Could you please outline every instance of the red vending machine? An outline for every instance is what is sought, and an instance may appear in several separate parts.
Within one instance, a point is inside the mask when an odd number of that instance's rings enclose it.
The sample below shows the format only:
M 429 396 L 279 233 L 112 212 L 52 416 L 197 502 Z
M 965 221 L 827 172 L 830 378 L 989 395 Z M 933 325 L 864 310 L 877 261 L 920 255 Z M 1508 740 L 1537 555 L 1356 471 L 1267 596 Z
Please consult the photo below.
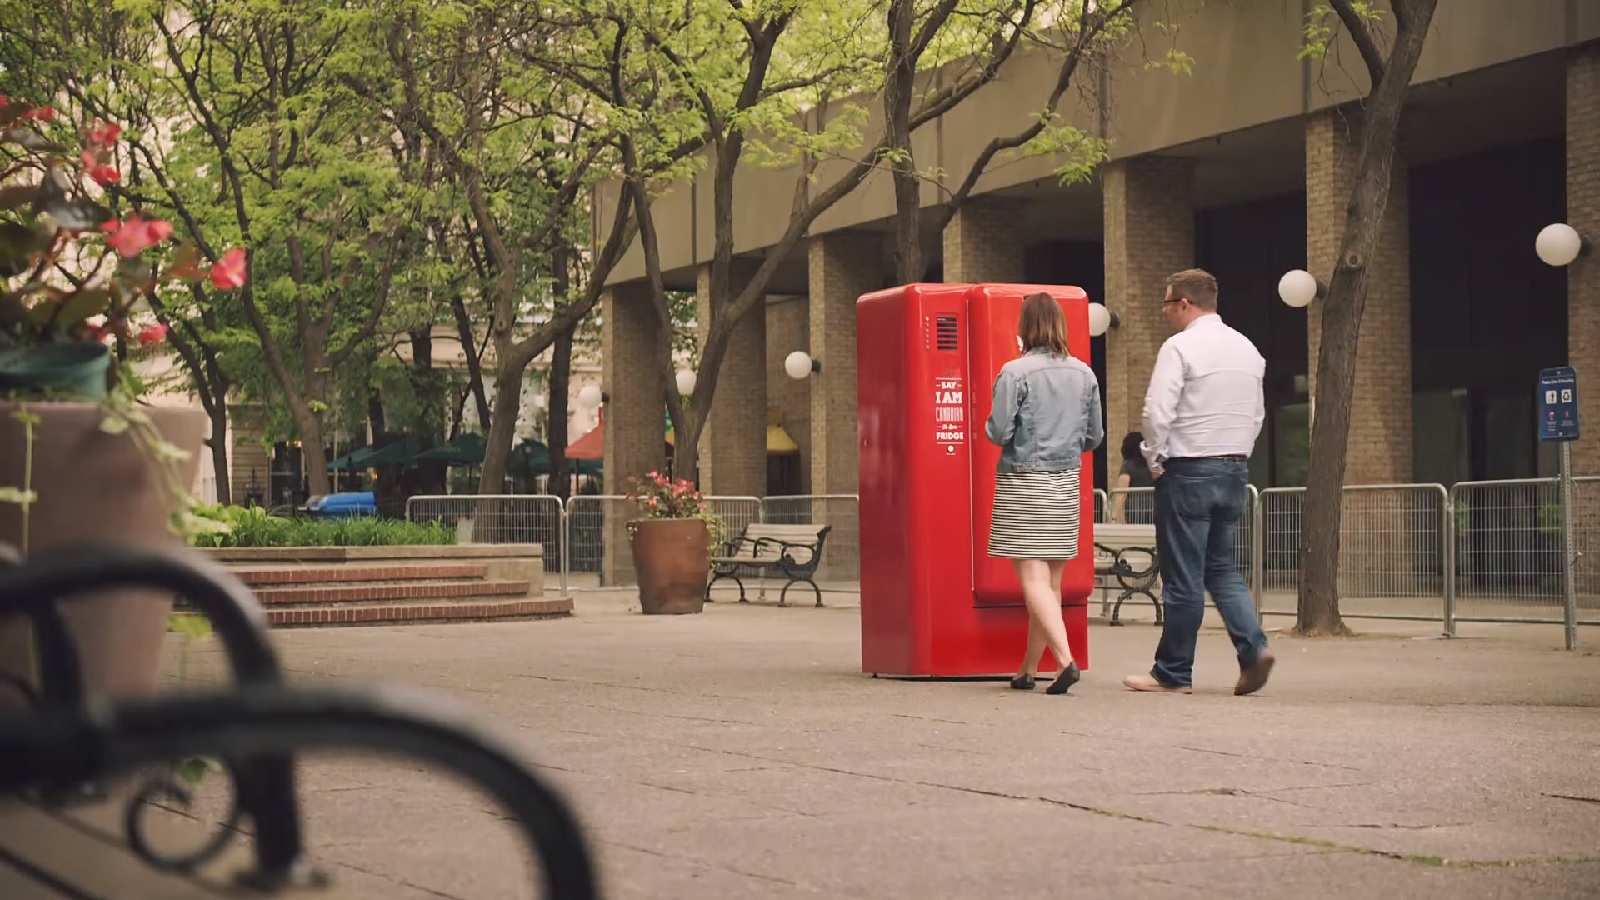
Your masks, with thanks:
M 998 449 L 983 433 L 991 407 L 993 382 L 1002 365 L 1019 355 L 1017 324 L 1023 296 L 1043 291 L 1057 298 L 1066 314 L 1071 354 L 1087 362 L 1090 357 L 1086 292 L 1072 286 L 914 284 L 864 295 L 857 306 L 862 671 L 876 675 L 939 677 L 1010 676 L 1025 650 L 1027 619 L 1020 585 L 1008 561 L 986 555 Z M 1093 479 L 1082 478 L 1080 550 L 1063 575 L 1062 602 L 1069 643 L 1081 668 L 1088 670 L 1087 601 L 1093 589 Z M 1041 670 L 1052 671 L 1057 664 L 1047 650 Z M 1084 454 L 1084 474 L 1092 472 L 1092 455 Z

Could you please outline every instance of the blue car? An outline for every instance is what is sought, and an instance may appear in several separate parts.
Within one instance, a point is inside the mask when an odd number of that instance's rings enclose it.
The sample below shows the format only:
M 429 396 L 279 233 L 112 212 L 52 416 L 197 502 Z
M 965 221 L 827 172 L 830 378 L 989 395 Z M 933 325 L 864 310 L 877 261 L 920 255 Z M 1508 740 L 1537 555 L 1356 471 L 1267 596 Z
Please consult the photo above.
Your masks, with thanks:
M 378 512 L 374 492 L 345 492 L 311 497 L 303 508 L 311 517 L 330 519 L 376 516 Z

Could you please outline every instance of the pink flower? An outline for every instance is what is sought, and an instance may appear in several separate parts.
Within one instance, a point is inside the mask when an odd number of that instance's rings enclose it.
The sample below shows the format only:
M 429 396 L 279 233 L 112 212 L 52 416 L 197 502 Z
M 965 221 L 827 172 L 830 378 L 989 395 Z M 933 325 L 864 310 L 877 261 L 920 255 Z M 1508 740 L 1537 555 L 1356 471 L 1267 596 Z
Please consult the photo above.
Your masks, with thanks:
M 95 125 L 90 128 L 88 135 L 89 144 L 99 147 L 108 148 L 115 144 L 120 134 L 121 126 L 116 124 L 102 121 L 97 121 Z
M 145 327 L 138 333 L 137 339 L 140 346 L 147 346 L 165 341 L 168 331 L 168 326 L 162 322 Z
M 112 183 L 120 182 L 120 172 L 114 167 L 100 162 L 92 151 L 86 149 L 82 154 L 82 162 L 87 174 L 102 186 Z
M 31 109 L 24 113 L 19 117 L 19 121 L 26 121 L 33 120 L 41 122 L 50 122 L 56 117 L 56 111 L 51 107 L 45 106 Z
M 241 287 L 246 281 L 247 256 L 244 248 L 233 248 L 226 252 L 221 259 L 210 270 L 211 281 L 218 290 L 231 290 Z
M 119 255 L 125 258 L 137 257 L 146 249 L 168 238 L 173 231 L 170 223 L 158 220 L 145 220 L 135 212 L 126 221 L 111 220 L 102 224 L 99 229 L 108 234 L 108 242 Z

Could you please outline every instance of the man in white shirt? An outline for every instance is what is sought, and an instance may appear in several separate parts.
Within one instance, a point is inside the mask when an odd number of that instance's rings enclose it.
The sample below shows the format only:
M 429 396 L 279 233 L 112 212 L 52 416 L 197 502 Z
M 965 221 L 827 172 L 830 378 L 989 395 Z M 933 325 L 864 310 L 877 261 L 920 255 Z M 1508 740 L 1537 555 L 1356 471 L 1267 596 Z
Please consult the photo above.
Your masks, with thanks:
M 1154 475 L 1157 540 L 1163 586 L 1164 626 L 1151 672 L 1124 678 L 1126 688 L 1146 692 L 1192 693 L 1192 672 L 1206 594 L 1209 590 L 1235 646 L 1241 672 L 1234 694 L 1252 694 L 1265 684 L 1275 662 L 1234 555 L 1237 525 L 1248 512 L 1247 463 L 1265 417 L 1263 393 L 1264 359 L 1254 345 L 1217 315 L 1218 285 L 1213 275 L 1195 268 L 1168 277 L 1162 311 L 1175 333 L 1160 347 L 1143 409 L 1143 452 Z

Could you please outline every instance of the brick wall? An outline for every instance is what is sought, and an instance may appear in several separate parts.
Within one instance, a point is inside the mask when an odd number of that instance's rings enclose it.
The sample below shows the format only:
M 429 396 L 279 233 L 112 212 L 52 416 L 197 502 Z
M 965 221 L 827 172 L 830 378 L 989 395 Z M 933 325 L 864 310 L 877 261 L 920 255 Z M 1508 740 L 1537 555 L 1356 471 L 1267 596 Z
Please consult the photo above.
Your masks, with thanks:
M 1359 341 L 1345 484 L 1405 483 L 1411 481 L 1413 462 L 1412 446 L 1411 331 L 1407 181 L 1404 161 L 1397 161 L 1377 251 L 1368 270 L 1366 303 Z M 1308 116 L 1306 130 L 1307 256 L 1310 272 L 1326 282 L 1336 265 L 1354 179 L 1360 127 L 1352 110 L 1335 109 Z M 1314 397 L 1323 305 L 1319 301 L 1308 308 L 1309 373 Z
M 1021 283 L 1025 277 L 1025 243 L 1022 226 L 1022 214 L 1026 206 L 1023 201 L 998 198 L 974 198 L 965 203 L 952 220 L 942 236 L 943 248 L 943 281 L 947 283 Z
M 1588 249 L 1567 268 L 1568 352 L 1569 364 L 1577 370 L 1579 385 L 1579 415 L 1582 438 L 1570 446 L 1572 470 L 1578 476 L 1600 475 L 1600 319 L 1595 312 L 1600 306 L 1600 42 L 1573 49 L 1567 63 L 1566 92 L 1566 221 L 1584 237 Z M 1600 556 L 1593 547 L 1584 548 L 1582 534 L 1597 534 L 1600 504 L 1595 504 L 1593 486 L 1580 483 L 1575 489 L 1575 529 L 1579 551 L 1585 551 L 1573 566 L 1579 594 L 1600 594 Z
M 811 434 L 810 379 L 793 380 L 785 372 L 783 365 L 788 354 L 797 350 L 809 351 L 808 301 L 804 296 L 770 297 L 767 309 L 767 390 L 768 406 L 776 409 L 779 422 L 799 448 L 800 486 L 801 493 L 810 493 Z
M 885 272 L 882 234 L 841 231 L 811 239 L 808 250 L 809 314 L 809 354 L 821 363 L 821 370 L 809 377 L 811 445 L 810 492 L 814 494 L 854 494 L 858 492 L 857 354 L 855 304 L 859 297 L 880 287 Z
M 1589 249 L 1567 268 L 1568 343 L 1570 364 L 1577 370 L 1579 382 L 1579 413 L 1582 438 L 1571 447 L 1573 470 L 1577 475 L 1600 475 L 1600 317 L 1595 312 L 1600 309 L 1600 43 L 1574 49 L 1567 65 L 1566 94 L 1566 221 L 1585 238 Z
M 655 357 L 658 326 L 645 283 L 630 283 L 610 289 L 602 299 L 602 385 L 609 398 L 603 408 L 604 480 L 606 494 L 624 494 L 629 478 L 665 467 L 664 410 L 659 374 L 649 361 Z M 602 585 L 634 584 L 633 567 L 625 524 L 631 510 L 619 504 L 607 504 L 603 529 Z
M 765 431 L 767 398 L 767 344 L 766 302 L 758 302 L 748 315 L 734 326 L 725 356 L 722 360 L 715 399 L 701 438 L 699 472 L 701 489 L 706 493 L 728 496 L 764 496 L 766 485 Z M 698 314 L 702 341 L 710 328 L 710 265 L 704 265 L 697 272 Z M 731 291 L 736 294 L 751 274 L 753 266 L 744 261 L 734 261 Z
M 1154 157 L 1138 157 L 1114 162 L 1104 169 L 1102 190 L 1104 223 L 1105 303 L 1120 319 L 1119 329 L 1108 333 L 1106 369 L 1106 424 L 1109 446 L 1115 447 L 1125 433 L 1141 428 L 1143 404 L 1157 351 L 1171 333 L 1160 310 L 1168 275 L 1194 265 L 1193 165 L 1189 160 Z

